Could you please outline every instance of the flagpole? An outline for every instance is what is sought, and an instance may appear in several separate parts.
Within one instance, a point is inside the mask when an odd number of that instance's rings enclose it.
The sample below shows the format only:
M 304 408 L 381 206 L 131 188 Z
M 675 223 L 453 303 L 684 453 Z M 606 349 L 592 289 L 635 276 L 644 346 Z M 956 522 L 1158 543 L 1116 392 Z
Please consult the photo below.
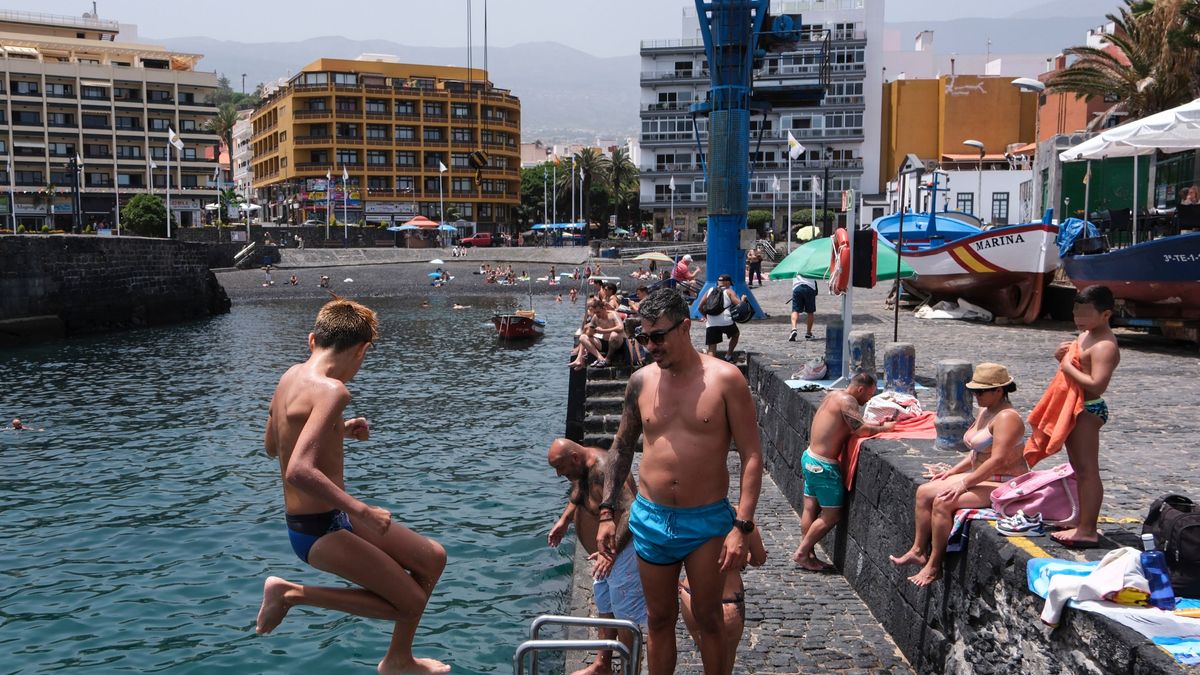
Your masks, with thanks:
M 574 223 L 576 218 L 575 209 L 575 171 L 574 156 L 571 159 L 571 222 Z
M 120 236 L 120 210 L 119 177 L 119 168 L 114 166 L 114 171 L 115 215 L 115 220 L 117 236 Z
M 548 193 L 547 176 L 544 170 L 544 164 L 543 167 L 543 223 L 548 222 L 548 210 L 549 206 Z
M 439 225 L 445 220 L 444 213 L 444 199 L 443 178 L 443 174 L 441 171 L 439 174 L 439 217 L 438 215 Z
M 328 242 L 330 235 L 331 206 L 332 202 L 332 184 L 331 171 L 327 171 L 327 180 L 325 188 L 326 214 L 326 242 Z
M 792 231 L 792 170 L 793 160 L 791 156 L 791 152 L 789 147 L 788 159 L 787 200 L 787 250 L 789 254 L 792 249 L 793 236 Z
M 8 159 L 9 197 L 10 216 L 13 234 L 17 234 L 17 222 L 15 216 L 15 206 L 14 169 L 11 157 Z
M 343 214 L 344 236 L 344 241 L 348 243 L 348 187 L 347 183 L 348 179 L 345 167 L 344 166 L 343 181 Z
M 551 184 L 553 192 L 552 205 L 553 205 L 552 216 L 553 216 L 552 221 L 557 224 L 557 178 L 556 174 L 557 164 L 557 156 L 552 168 L 552 177 Z
M 1089 159 L 1086 164 L 1086 170 L 1084 182 L 1085 186 L 1085 194 L 1083 218 L 1084 222 L 1088 221 L 1089 215 L 1090 184 L 1091 164 L 1091 160 Z M 1070 218 L 1070 213 L 1066 215 Z
M 167 150 L 166 186 L 166 226 L 167 238 L 171 239 L 171 205 L 170 194 L 171 172 L 171 164 L 170 160 L 171 148 L 172 144 L 169 140 Z
M 772 228 L 773 232 L 777 225 L 776 204 L 777 198 L 778 186 L 777 175 L 775 178 L 775 183 L 772 195 Z

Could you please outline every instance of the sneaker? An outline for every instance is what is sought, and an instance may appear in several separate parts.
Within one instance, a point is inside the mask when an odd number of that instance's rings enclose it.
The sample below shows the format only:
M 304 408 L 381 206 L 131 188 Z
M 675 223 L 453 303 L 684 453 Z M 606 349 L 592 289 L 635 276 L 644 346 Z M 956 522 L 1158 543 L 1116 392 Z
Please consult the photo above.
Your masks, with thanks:
M 789 341 L 793 342 L 797 340 L 798 334 L 797 330 L 793 329 L 790 333 L 788 340 Z
M 1002 519 L 997 524 L 997 531 L 1006 536 L 1025 536 L 1030 537 L 1043 536 L 1046 531 L 1040 513 L 1030 517 L 1025 515 L 1023 511 L 1018 511 L 1017 515 Z
M 805 339 L 808 340 L 814 340 L 815 338 L 816 337 L 812 334 L 810 333 L 805 335 Z

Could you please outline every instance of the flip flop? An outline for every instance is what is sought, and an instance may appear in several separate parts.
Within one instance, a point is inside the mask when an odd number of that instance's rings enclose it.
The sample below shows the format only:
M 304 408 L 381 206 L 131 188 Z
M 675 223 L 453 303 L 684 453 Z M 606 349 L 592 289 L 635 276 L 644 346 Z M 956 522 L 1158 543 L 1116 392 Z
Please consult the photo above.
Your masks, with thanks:
M 1084 550 L 1100 548 L 1100 544 L 1099 540 L 1091 541 L 1079 539 L 1055 537 L 1052 533 L 1049 537 L 1066 548 L 1074 550 Z

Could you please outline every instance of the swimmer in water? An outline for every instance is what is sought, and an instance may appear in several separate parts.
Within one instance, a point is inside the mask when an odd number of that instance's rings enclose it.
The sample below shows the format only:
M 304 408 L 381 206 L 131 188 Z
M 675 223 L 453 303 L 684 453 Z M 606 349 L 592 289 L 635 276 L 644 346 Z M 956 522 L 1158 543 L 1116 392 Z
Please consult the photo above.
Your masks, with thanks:
M 18 418 L 13 418 L 11 425 L 12 430 L 17 431 L 44 431 L 44 429 L 35 429 L 26 425 Z
M 359 371 L 369 347 L 379 337 L 376 313 L 360 304 L 338 297 L 322 306 L 308 340 L 311 355 L 306 362 L 292 366 L 280 379 L 270 404 L 264 442 L 267 456 L 278 459 L 282 477 L 288 534 L 294 552 L 303 562 L 354 583 L 356 588 L 304 586 L 274 576 L 266 578 L 257 623 L 258 634 L 270 633 L 294 606 L 305 605 L 395 622 L 391 643 L 377 670 L 381 673 L 448 673 L 449 666 L 433 659 L 413 657 L 412 642 L 420 620 L 447 561 L 443 546 L 394 522 L 388 510 L 362 502 L 345 491 L 343 471 L 343 438 L 367 441 L 370 429 L 366 418 L 343 419 L 343 413 L 351 398 L 346 385 Z
M 466 309 L 470 308 L 470 306 L 456 303 L 452 305 L 452 309 L 457 310 Z

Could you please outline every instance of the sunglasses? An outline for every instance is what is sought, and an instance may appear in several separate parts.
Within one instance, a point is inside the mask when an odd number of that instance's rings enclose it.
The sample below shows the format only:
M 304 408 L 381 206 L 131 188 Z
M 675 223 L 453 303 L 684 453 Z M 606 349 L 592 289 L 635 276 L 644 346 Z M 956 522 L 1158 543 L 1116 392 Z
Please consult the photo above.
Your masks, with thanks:
M 979 396 L 996 391 L 1000 388 L 990 388 L 988 389 L 972 389 L 971 391 L 973 396 Z
M 644 346 L 651 342 L 656 345 L 662 345 L 665 341 L 668 334 L 677 328 L 683 323 L 684 319 L 681 319 L 668 329 L 653 331 L 646 333 L 637 333 L 634 337 L 638 344 Z

